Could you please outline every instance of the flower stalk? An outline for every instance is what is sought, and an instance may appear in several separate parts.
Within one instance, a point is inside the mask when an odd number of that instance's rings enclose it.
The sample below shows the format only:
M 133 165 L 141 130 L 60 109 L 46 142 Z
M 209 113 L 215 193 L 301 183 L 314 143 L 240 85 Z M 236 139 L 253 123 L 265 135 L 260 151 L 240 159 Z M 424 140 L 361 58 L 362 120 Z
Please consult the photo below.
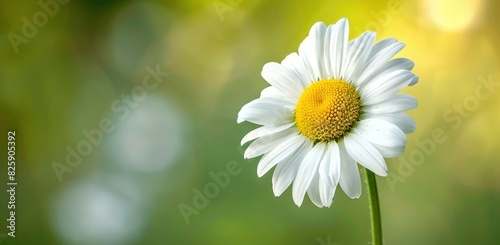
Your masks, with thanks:
M 371 171 L 365 168 L 366 174 L 366 180 L 368 192 L 369 200 L 370 215 L 371 219 L 372 239 L 372 245 L 382 245 L 383 243 L 382 229 L 381 220 L 379 200 L 375 174 Z

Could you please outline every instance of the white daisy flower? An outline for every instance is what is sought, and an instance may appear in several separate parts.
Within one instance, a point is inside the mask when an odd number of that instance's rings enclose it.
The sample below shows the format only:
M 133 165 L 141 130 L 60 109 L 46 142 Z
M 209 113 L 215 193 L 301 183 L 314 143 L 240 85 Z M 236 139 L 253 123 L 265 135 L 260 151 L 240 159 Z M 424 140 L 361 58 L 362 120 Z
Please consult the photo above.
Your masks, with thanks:
M 244 153 L 246 159 L 263 155 L 258 165 L 257 172 L 259 178 L 275 166 L 272 179 L 274 196 L 279 196 L 293 183 L 292 193 L 294 202 L 300 207 L 307 192 L 313 204 L 319 207 L 330 207 L 338 183 L 349 198 L 359 198 L 361 191 L 361 181 L 357 163 L 380 176 L 387 176 L 388 171 L 384 158 L 395 157 L 403 153 L 407 139 L 405 133 L 412 133 L 416 127 L 414 120 L 402 112 L 417 107 L 417 100 L 411 96 L 396 93 L 407 86 L 418 82 L 418 77 L 410 71 L 415 64 L 410 60 L 405 58 L 390 59 L 403 48 L 404 44 L 392 38 L 385 39 L 374 44 L 376 33 L 369 31 L 348 42 L 348 19 L 341 19 L 336 24 L 328 26 L 321 22 L 314 24 L 305 40 L 300 44 L 298 52 L 290 54 L 280 63 L 271 62 L 264 65 L 262 72 L 263 78 L 271 85 L 263 90 L 260 97 L 243 106 L 238 115 L 238 123 L 248 121 L 262 126 L 250 132 L 242 138 L 241 145 L 253 140 Z

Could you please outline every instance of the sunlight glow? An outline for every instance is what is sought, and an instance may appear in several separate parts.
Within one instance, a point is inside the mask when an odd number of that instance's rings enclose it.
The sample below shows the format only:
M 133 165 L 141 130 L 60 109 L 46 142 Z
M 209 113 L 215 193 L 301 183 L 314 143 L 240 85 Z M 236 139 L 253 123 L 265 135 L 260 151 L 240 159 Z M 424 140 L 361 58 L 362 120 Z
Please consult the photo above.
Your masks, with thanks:
M 423 4 L 430 19 L 440 28 L 449 31 L 461 31 L 466 29 L 475 24 L 481 12 L 482 12 L 483 0 L 464 0 L 460 1 L 448 0 L 442 0 L 438 1 L 430 0 L 423 0 Z

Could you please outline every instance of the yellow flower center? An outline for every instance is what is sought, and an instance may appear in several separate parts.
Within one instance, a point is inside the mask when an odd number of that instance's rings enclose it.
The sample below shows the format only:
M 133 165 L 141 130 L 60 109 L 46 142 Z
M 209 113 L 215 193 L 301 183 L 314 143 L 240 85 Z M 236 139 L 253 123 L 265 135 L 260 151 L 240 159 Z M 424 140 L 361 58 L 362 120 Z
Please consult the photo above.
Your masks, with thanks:
M 331 79 L 326 79 L 313 83 L 303 92 L 298 101 L 295 113 L 295 119 L 296 125 L 300 133 L 315 142 L 327 142 L 338 139 L 351 129 L 353 125 L 360 117 L 360 98 L 354 86 L 343 80 Z

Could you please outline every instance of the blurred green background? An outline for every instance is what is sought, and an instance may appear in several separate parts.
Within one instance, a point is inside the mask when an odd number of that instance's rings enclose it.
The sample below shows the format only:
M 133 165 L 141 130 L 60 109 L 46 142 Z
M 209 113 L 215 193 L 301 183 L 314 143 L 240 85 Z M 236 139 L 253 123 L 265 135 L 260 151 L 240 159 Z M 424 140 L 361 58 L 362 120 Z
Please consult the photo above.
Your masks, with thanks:
M 500 34 L 499 1 L 488 0 L 294 1 L 227 0 L 213 1 L 62 1 L 7 1 L 0 2 L 0 97 L 2 158 L 7 159 L 7 130 L 16 130 L 16 183 L 16 238 L 7 237 L 8 195 L 4 189 L 0 193 L 0 244 L 344 244 L 370 244 L 368 199 L 365 189 L 359 200 L 351 200 L 338 189 L 332 207 L 320 209 L 307 200 L 300 209 L 293 204 L 290 189 L 280 198 L 273 197 L 270 173 L 260 179 L 255 175 L 258 159 L 244 160 L 242 154 L 246 146 L 238 146 L 242 136 L 257 126 L 248 123 L 236 125 L 236 115 L 242 105 L 255 98 L 267 84 L 259 75 L 265 62 L 278 61 L 296 50 L 314 22 L 321 21 L 331 25 L 344 16 L 350 19 L 351 39 L 368 29 L 377 31 L 377 40 L 394 37 L 408 45 L 398 56 L 411 58 L 416 64 L 414 71 L 421 78 L 418 84 L 402 91 L 417 97 L 420 107 L 408 113 L 417 121 L 417 131 L 408 136 L 407 150 L 400 158 L 387 160 L 390 171 L 389 178 L 378 178 L 386 244 L 500 244 L 500 126 L 499 99 L 500 75 Z M 7 163 L 2 159 L 0 186 L 7 189 Z

